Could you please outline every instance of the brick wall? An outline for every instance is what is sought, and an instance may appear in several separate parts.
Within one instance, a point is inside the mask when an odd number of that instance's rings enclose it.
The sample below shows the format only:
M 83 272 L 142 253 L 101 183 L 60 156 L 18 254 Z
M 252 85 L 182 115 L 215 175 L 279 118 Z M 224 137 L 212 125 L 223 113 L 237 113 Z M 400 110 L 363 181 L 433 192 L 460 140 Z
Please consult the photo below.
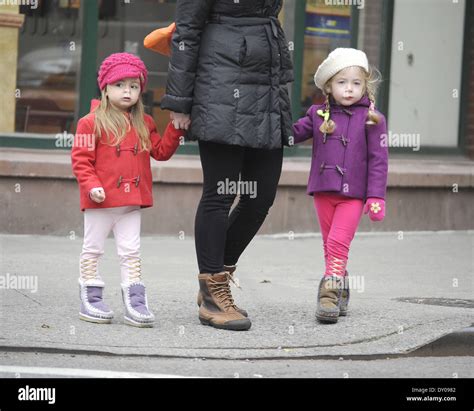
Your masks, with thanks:
M 382 10 L 383 2 L 379 0 L 365 0 L 364 7 L 360 12 L 359 33 L 360 31 L 359 40 L 359 48 L 363 50 L 367 55 L 370 63 L 380 69 L 380 56 L 382 33 Z

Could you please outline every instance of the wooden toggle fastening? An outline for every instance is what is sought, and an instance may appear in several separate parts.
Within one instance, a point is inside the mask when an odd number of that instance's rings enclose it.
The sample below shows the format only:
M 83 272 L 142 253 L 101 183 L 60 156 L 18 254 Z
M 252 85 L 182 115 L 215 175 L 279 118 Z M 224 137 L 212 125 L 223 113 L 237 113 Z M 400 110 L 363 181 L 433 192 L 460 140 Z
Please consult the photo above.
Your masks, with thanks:
M 320 174 L 322 174 L 325 167 L 325 162 L 322 162 L 320 166 Z

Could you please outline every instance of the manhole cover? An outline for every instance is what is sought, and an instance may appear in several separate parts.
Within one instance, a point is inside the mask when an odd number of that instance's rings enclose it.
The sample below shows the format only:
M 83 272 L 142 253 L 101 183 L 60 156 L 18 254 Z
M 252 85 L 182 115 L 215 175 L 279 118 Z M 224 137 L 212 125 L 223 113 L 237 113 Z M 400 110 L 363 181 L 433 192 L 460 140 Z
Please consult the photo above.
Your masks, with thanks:
M 409 297 L 405 297 L 407 298 L 401 297 L 403 298 L 395 298 L 396 301 L 412 303 L 421 304 L 443 306 L 451 307 L 470 308 L 474 308 L 474 300 L 464 299 L 437 298 L 429 298 Z

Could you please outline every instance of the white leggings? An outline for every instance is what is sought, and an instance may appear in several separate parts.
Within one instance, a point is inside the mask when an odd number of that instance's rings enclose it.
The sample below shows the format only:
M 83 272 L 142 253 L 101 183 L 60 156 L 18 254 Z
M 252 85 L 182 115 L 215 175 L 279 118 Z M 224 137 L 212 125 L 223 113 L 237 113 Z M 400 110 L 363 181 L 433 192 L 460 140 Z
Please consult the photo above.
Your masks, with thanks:
M 141 211 L 139 206 L 126 206 L 122 207 L 95 209 L 86 209 L 84 213 L 84 241 L 81 256 L 81 267 L 84 260 L 88 260 L 97 261 L 104 252 L 105 241 L 112 229 L 113 231 L 117 249 L 117 253 L 120 257 L 121 277 L 122 283 L 129 283 L 131 273 L 136 272 L 138 262 L 138 272 L 140 263 L 140 241 Z M 96 278 L 101 281 L 98 269 L 96 269 Z M 82 279 L 84 270 L 82 268 L 80 272 Z

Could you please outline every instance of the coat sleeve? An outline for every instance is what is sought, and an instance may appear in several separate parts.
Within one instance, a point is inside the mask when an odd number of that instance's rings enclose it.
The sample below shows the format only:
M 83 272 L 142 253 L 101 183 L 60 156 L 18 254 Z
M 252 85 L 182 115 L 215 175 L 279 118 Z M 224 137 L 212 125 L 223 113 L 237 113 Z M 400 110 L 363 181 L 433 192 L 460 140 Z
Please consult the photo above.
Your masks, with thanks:
M 368 169 L 367 192 L 367 197 L 373 197 L 385 199 L 388 173 L 388 148 L 386 143 L 387 127 L 385 118 L 380 112 L 378 114 L 380 118 L 378 123 L 374 125 L 367 125 L 367 145 Z
M 307 111 L 306 116 L 300 119 L 295 123 L 293 125 L 294 145 L 299 143 L 307 140 L 313 136 L 313 126 L 314 106 L 311 106 L 309 110 Z
M 97 175 L 95 167 L 96 157 L 96 142 L 94 132 L 94 126 L 92 120 L 85 118 L 81 118 L 78 123 L 71 153 L 72 170 L 77 179 L 79 185 L 84 192 L 89 193 L 92 188 L 103 186 Z
M 168 72 L 168 77 L 166 91 L 161 103 L 161 108 L 176 112 L 189 114 L 192 107 L 194 84 L 201 40 L 201 34 L 211 9 L 216 0 L 178 0 L 176 7 L 176 17 L 175 15 L 176 29 L 172 38 L 171 55 Z
M 150 137 L 152 145 L 150 152 L 150 154 L 155 160 L 160 161 L 165 161 L 169 159 L 176 151 L 179 146 L 180 138 L 183 134 L 183 130 L 176 130 L 170 121 L 162 137 L 158 134 L 154 121 L 153 121 L 150 132 Z

